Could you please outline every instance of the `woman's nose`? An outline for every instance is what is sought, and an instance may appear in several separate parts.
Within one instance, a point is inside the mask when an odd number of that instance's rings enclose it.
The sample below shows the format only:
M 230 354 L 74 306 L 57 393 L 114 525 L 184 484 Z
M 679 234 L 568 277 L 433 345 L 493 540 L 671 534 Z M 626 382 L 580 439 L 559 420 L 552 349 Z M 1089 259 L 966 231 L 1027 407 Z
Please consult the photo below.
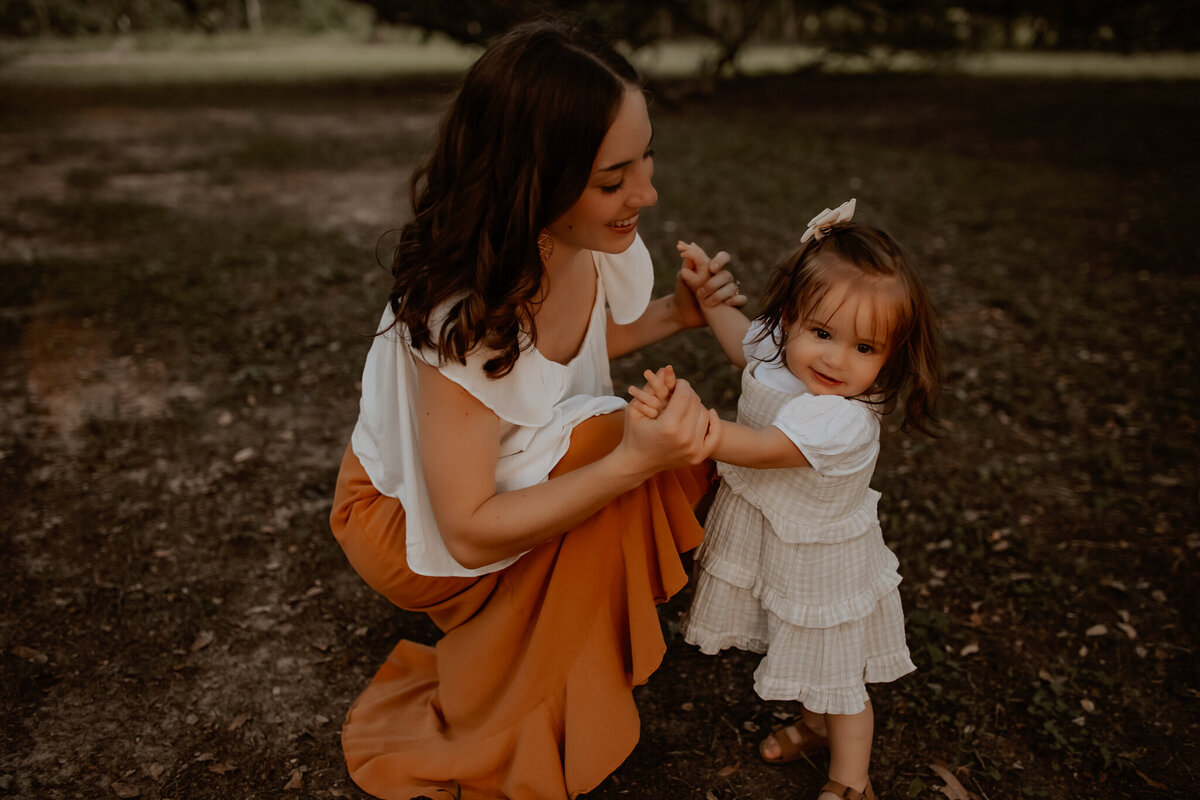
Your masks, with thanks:
M 653 167 L 649 166 L 639 172 L 634 192 L 630 196 L 631 203 L 639 208 L 652 206 L 657 203 L 658 195 L 653 183 Z

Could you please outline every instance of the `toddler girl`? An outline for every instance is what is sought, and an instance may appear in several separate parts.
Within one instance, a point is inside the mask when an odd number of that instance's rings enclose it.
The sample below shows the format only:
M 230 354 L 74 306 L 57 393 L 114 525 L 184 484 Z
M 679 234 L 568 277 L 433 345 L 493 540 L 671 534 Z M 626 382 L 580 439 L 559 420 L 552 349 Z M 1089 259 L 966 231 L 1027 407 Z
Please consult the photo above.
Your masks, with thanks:
M 874 798 L 868 779 L 873 714 L 865 683 L 892 681 L 914 670 L 904 636 L 896 557 L 884 543 L 875 508 L 880 494 L 868 487 L 879 450 L 880 418 L 901 401 L 905 427 L 928 433 L 940 374 L 934 309 L 907 256 L 884 231 L 852 223 L 855 200 L 813 218 L 797 250 L 779 268 L 767 292 L 762 313 L 752 322 L 729 305 L 703 310 L 727 357 L 744 368 L 737 424 L 723 421 L 716 453 L 722 481 L 707 520 L 706 540 L 698 551 L 695 594 L 684 624 L 685 639 L 711 655 L 729 646 L 765 654 L 754 675 L 756 692 L 766 700 L 799 700 L 804 711 L 793 723 L 777 728 L 759 747 L 765 760 L 782 763 L 827 746 L 831 752 L 829 775 L 820 798 Z M 664 406 L 675 376 L 667 369 L 648 374 L 645 389 L 631 388 L 635 405 L 651 415 Z M 710 260 L 698 246 L 679 242 L 680 251 L 698 286 Z

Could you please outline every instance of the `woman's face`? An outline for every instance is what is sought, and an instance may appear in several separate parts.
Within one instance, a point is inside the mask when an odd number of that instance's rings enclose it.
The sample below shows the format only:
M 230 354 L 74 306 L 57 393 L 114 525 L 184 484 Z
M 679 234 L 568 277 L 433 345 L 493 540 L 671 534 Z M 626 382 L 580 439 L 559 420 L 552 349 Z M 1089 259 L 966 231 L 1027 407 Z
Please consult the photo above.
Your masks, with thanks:
M 571 208 L 547 228 L 557 245 L 617 254 L 627 249 L 634 242 L 640 210 L 657 203 L 657 193 L 652 184 L 653 171 L 652 128 L 645 99 L 640 89 L 632 87 L 625 92 L 619 109 L 597 152 L 589 179 L 583 193 Z

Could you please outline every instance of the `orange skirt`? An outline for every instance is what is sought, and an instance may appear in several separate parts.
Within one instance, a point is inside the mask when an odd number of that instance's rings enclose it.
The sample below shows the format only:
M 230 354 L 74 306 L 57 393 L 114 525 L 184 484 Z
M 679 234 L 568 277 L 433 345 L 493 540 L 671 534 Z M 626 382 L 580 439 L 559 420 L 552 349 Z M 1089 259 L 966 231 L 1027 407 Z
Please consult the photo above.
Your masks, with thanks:
M 678 555 L 699 545 L 704 534 L 693 511 L 712 481 L 712 464 L 661 473 L 617 498 L 583 523 L 531 550 L 506 569 L 476 578 L 419 576 L 408 569 L 405 557 L 404 512 L 398 500 L 378 494 L 355 455 L 347 449 L 338 479 L 331 525 L 349 560 L 366 582 L 401 608 L 427 613 L 445 634 L 433 648 L 401 640 L 346 716 L 341 739 L 351 778 L 365 791 L 387 800 L 408 800 L 417 796 L 450 797 L 535 799 L 569 798 L 596 788 L 629 754 L 639 739 L 639 720 L 631 688 L 645 682 L 660 663 L 666 648 L 655 607 L 683 587 L 688 577 Z M 551 474 L 572 470 L 598 459 L 617 445 L 623 432 L 621 413 L 587 419 L 573 431 L 570 449 Z

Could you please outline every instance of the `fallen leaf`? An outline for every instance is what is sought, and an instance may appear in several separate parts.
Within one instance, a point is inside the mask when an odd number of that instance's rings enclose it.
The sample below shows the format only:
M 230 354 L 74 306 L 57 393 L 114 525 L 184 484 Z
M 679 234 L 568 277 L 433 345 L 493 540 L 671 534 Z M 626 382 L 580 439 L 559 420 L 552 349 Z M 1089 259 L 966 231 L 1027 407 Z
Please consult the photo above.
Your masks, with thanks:
M 218 775 L 224 775 L 232 771 L 236 770 L 236 766 L 222 762 L 218 762 L 209 766 L 208 771 Z
M 1085 631 L 1085 635 L 1089 637 L 1096 637 L 1106 635 L 1108 631 L 1107 626 L 1103 624 L 1097 624 L 1090 627 Z
M 118 782 L 114 782 L 110 785 L 116 796 L 125 800 L 140 796 L 140 791 L 137 787 L 127 784 Z
M 11 648 L 10 652 L 14 655 L 29 662 L 39 664 L 44 664 L 48 662 L 48 657 L 45 653 L 23 646 L 18 645 Z
M 294 770 L 292 773 L 290 778 L 284 788 L 286 790 L 298 790 L 302 788 L 302 773 L 298 770 Z
M 963 647 L 960 652 L 960 656 L 967 656 L 979 652 L 980 648 L 977 643 L 972 643 Z
M 947 784 L 938 790 L 950 800 L 972 800 L 975 796 L 966 790 L 952 772 L 944 766 L 938 763 L 932 763 L 929 767 Z
M 250 715 L 244 713 L 239 715 L 227 726 L 227 731 L 232 732 L 239 729 L 250 719 Z
M 1119 622 L 1115 625 L 1131 640 L 1136 640 L 1138 636 L 1136 629 L 1132 626 L 1124 622 Z
M 1169 789 L 1168 786 L 1152 779 L 1140 770 L 1135 769 L 1136 774 L 1148 785 L 1153 788 L 1162 791 Z
M 245 447 L 235 453 L 233 457 L 233 463 L 240 464 L 253 458 L 256 454 L 255 448 L 251 447 Z
M 153 763 L 147 768 L 147 772 L 152 779 L 157 780 L 163 773 L 165 769 L 161 764 Z
M 1038 673 L 1039 678 L 1048 683 L 1056 684 L 1066 682 L 1066 677 L 1058 677 L 1054 676 L 1044 669 L 1040 669 Z
M 1080 704 L 1083 709 L 1088 712 L 1091 713 L 1095 711 L 1095 703 L 1091 700 L 1087 698 L 1080 699 Z
M 190 651 L 194 653 L 210 645 L 215 639 L 215 634 L 211 631 L 202 631 L 197 636 L 190 647 Z
M 738 772 L 740 768 L 740 764 L 735 764 L 731 765 L 727 765 L 717 772 L 717 777 L 724 778 L 731 776 Z
M 327 724 L 331 719 L 321 714 L 315 714 L 315 720 L 318 725 L 323 725 Z

